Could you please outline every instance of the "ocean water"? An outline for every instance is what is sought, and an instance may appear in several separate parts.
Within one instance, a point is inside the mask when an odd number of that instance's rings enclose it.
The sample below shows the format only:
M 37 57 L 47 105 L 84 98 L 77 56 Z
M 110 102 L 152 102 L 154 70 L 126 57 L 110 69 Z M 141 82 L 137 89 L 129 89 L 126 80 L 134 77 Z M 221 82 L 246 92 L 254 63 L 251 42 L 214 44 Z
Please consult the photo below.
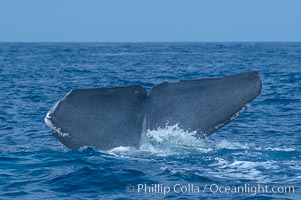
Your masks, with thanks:
M 0 43 L 0 199 L 160 199 L 164 198 L 179 199 L 301 199 L 301 43 Z M 164 81 L 175 81 L 228 75 L 251 70 L 259 71 L 263 84 L 262 94 L 250 106 L 244 114 L 205 140 L 197 140 L 188 133 L 175 126 L 168 126 L 162 129 L 147 132 L 147 141 L 138 149 L 130 147 L 118 147 L 105 152 L 87 146 L 74 152 L 58 142 L 44 122 L 44 118 L 49 109 L 71 89 L 82 88 L 112 87 L 116 86 L 138 84 L 150 89 L 154 85 Z M 235 192 L 234 188 L 245 187 L 245 191 Z M 293 185 L 294 190 L 288 191 L 284 189 Z M 268 186 L 268 191 L 258 188 Z M 230 186 L 231 192 L 224 190 Z

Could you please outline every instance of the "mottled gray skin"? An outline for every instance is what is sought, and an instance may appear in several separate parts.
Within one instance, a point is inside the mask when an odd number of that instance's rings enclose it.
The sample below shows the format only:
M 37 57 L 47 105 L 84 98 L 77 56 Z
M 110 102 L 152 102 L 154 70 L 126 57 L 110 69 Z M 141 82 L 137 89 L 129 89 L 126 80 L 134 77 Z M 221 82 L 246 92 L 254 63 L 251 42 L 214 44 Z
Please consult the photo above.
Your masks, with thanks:
M 105 150 L 120 146 L 128 146 L 139 147 L 141 136 L 147 129 L 153 130 L 159 127 L 165 127 L 167 123 L 170 125 L 178 124 L 184 130 L 196 132 L 196 137 L 208 136 L 234 119 L 235 114 L 244 108 L 244 106 L 261 93 L 261 81 L 257 72 L 247 72 L 240 74 L 218 78 L 211 78 L 196 80 L 189 80 L 172 83 L 162 83 L 154 87 L 149 94 L 140 86 L 132 86 L 111 88 L 89 89 L 73 90 L 62 99 L 50 110 L 45 119 L 46 123 L 53 131 L 56 138 L 67 146 L 73 149 L 77 149 L 83 146 L 92 146 L 102 150 Z

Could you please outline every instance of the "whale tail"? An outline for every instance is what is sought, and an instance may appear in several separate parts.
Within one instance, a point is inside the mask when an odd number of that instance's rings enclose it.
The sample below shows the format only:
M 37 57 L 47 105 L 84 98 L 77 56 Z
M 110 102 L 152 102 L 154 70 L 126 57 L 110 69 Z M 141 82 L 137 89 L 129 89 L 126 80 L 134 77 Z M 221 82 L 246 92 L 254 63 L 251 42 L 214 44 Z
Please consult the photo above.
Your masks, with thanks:
M 67 146 L 73 149 L 77 149 L 82 146 L 92 146 L 104 150 L 110 149 L 120 146 L 131 146 L 138 147 L 140 143 L 141 133 L 147 129 L 151 130 L 166 126 L 167 122 L 170 125 L 177 124 L 183 129 L 189 131 L 196 131 L 198 137 L 207 136 L 211 134 L 234 119 L 246 105 L 259 95 L 261 91 L 261 81 L 257 72 L 247 72 L 239 74 L 218 78 L 209 78 L 197 80 L 188 80 L 171 83 L 162 83 L 154 87 L 149 94 L 140 86 L 132 86 L 109 88 L 85 89 L 73 90 L 57 103 L 47 114 L 45 118 L 45 122 L 53 131 L 56 138 Z

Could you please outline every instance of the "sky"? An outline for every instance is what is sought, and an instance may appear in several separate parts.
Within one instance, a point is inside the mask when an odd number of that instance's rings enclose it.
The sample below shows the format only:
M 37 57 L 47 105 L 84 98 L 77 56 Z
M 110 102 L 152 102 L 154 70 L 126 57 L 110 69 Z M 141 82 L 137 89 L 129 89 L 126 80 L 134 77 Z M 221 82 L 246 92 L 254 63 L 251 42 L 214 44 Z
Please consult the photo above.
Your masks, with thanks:
M 0 0 L 0 42 L 209 42 L 254 41 L 301 41 L 301 0 L 295 0 L 25 0 Z

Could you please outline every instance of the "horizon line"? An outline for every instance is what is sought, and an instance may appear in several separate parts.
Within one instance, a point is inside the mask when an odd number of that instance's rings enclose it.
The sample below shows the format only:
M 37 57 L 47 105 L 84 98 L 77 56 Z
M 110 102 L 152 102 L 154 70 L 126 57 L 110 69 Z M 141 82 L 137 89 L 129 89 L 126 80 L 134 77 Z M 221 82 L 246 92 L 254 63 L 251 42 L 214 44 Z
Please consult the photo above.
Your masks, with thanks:
M 233 41 L 235 40 L 231 41 L 0 41 L 0 43 L 300 43 L 301 41 L 284 40 L 274 41 L 252 41 L 244 40 L 246 41 L 241 40 Z

